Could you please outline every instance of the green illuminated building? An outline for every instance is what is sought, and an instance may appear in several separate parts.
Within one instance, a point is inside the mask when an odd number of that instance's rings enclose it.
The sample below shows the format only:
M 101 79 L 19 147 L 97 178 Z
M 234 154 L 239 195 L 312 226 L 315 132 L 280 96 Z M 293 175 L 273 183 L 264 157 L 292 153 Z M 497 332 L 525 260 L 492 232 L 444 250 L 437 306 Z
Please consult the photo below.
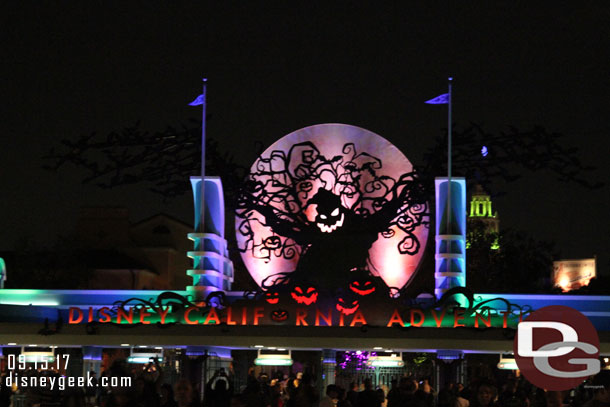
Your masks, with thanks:
M 497 236 L 499 233 L 499 220 L 498 213 L 493 211 L 490 195 L 485 191 L 481 185 L 477 184 L 471 200 L 470 203 L 470 209 L 467 221 L 469 231 L 470 230 L 479 230 L 486 234 L 495 234 L 496 238 L 490 248 L 495 250 L 499 249 L 499 244 Z M 467 248 L 470 248 L 470 242 L 467 240 Z

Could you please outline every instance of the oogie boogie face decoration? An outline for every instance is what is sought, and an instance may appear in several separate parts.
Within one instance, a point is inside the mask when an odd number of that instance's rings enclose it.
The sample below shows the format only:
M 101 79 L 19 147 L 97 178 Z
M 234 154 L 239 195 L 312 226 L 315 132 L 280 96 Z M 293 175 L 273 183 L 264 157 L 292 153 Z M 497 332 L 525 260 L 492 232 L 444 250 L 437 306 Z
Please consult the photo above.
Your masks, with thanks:
M 373 288 L 356 285 L 349 271 L 355 267 L 365 270 L 374 277 L 379 277 L 390 287 L 402 288 L 414 275 L 421 259 L 428 232 L 428 211 L 427 198 L 410 163 L 401 152 L 384 139 L 364 129 L 342 124 L 327 124 L 305 128 L 288 135 L 269 147 L 252 166 L 244 188 L 240 191 L 236 213 L 236 226 L 238 246 L 245 264 L 255 281 L 266 291 L 277 281 L 288 281 L 290 286 L 303 288 L 312 282 L 326 294 L 342 288 L 364 295 Z M 307 292 L 300 293 L 293 289 L 290 295 L 302 299 Z M 359 285 L 367 282 L 358 280 Z
M 311 204 L 315 204 L 317 214 L 315 221 L 316 226 L 324 233 L 331 233 L 343 226 L 345 219 L 345 214 L 339 197 L 326 190 L 322 189 L 308 202 Z

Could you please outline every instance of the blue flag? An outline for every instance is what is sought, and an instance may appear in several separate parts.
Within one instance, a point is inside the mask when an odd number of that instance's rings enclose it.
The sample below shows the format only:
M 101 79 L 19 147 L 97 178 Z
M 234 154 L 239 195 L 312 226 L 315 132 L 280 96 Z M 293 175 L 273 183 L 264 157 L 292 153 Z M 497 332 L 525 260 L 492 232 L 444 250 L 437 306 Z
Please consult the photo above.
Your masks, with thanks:
M 189 106 L 195 106 L 202 105 L 204 102 L 204 96 L 205 95 L 201 94 L 194 100 L 190 103 L 189 102 Z
M 449 102 L 449 93 L 447 93 L 438 96 L 425 102 L 427 104 L 448 104 Z

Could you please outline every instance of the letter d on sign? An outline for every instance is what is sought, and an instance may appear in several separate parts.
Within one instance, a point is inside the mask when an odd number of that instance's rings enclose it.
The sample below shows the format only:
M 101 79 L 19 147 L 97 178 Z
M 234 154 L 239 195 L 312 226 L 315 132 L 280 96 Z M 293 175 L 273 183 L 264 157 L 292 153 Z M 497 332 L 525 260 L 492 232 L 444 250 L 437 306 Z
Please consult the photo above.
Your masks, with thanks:
M 553 329 L 562 333 L 563 342 L 578 342 L 578 334 L 572 327 L 564 323 L 552 321 L 524 321 L 519 323 L 518 328 L 518 354 L 522 357 L 555 357 L 565 355 L 573 351 L 575 347 L 569 346 L 565 346 L 552 350 L 533 350 L 533 332 L 535 328 L 542 329 Z
M 83 313 L 81 309 L 77 307 L 70 307 L 69 310 L 69 324 L 77 324 L 81 322 L 83 318 Z M 75 317 L 75 316 L 75 311 L 77 315 L 77 317 Z

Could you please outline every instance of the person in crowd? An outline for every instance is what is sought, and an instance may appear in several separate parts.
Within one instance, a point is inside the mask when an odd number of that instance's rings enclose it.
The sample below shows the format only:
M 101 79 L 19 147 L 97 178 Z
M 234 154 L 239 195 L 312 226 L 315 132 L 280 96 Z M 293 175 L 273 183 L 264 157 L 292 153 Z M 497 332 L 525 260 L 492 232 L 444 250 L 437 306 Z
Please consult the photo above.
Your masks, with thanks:
M 64 395 L 62 399 L 61 406 L 64 407 L 86 407 L 87 403 L 85 393 L 81 389 L 75 388 L 77 389 L 72 389 L 66 390 Z M 51 404 L 47 402 L 41 402 L 40 405 L 43 406 L 58 405 L 56 404 Z
M 12 390 L 10 386 L 7 386 L 6 383 L 7 373 L 3 372 L 0 378 L 0 407 L 9 407 L 11 403 Z
M 383 388 L 378 388 L 376 391 L 377 396 L 378 398 L 379 406 L 383 407 L 387 407 L 387 401 L 385 392 Z
M 158 407 L 160 402 L 156 388 L 154 382 L 147 380 L 142 375 L 135 378 L 134 388 L 135 390 L 135 405 L 139 407 Z
M 338 407 L 355 407 L 350 401 L 347 397 L 348 392 L 344 389 L 342 387 L 338 387 L 339 394 L 338 399 L 339 397 Z
M 247 405 L 245 401 L 243 396 L 241 395 L 242 394 L 232 395 L 231 400 L 230 407 L 247 407 Z
M 177 404 L 174 398 L 174 392 L 172 387 L 169 383 L 165 383 L 161 385 L 159 392 L 160 407 L 177 407 Z
M 463 398 L 459 393 L 455 395 L 455 407 L 468 407 L 470 406 L 470 402 L 465 398 Z
M 229 407 L 232 393 L 232 385 L 230 380 L 223 367 L 215 372 L 211 379 L 207 382 L 205 393 L 205 401 L 204 405 L 207 407 Z
M 371 379 L 368 378 L 364 380 L 364 390 L 359 393 L 358 396 L 357 407 L 379 407 L 381 404 L 378 396 L 376 392 L 373 388 Z
M 287 407 L 294 407 L 294 402 L 296 395 L 297 390 L 299 386 L 300 381 L 295 374 L 291 374 L 288 378 L 286 386 L 286 391 L 287 399 L 286 403 Z
M 319 407 L 337 407 L 339 400 L 339 390 L 337 386 L 333 384 L 329 384 L 326 389 L 326 395 L 320 400 Z
M 113 390 L 108 394 L 108 398 L 105 407 L 131 407 L 135 405 L 132 395 L 132 392 L 125 388 L 118 388 Z
M 425 407 L 433 407 L 435 396 L 432 387 L 429 383 L 429 379 L 426 378 L 422 380 L 417 385 L 417 389 L 414 394 L 417 401 L 418 405 Z
M 567 394 L 565 391 L 546 391 L 545 396 L 546 403 L 546 407 L 567 407 L 569 406 L 563 402 Z
M 594 390 L 593 397 L 590 401 L 586 402 L 583 407 L 610 407 L 610 370 L 603 370 L 595 376 L 592 382 L 591 386 Z
M 469 381 L 467 386 L 463 388 L 463 389 L 459 391 L 459 396 L 467 400 L 471 400 L 476 397 L 476 391 L 479 385 L 479 379 L 475 377 L 471 377 Z
M 283 407 L 285 402 L 283 395 L 283 389 L 282 382 L 277 378 L 270 381 L 270 395 L 271 407 Z
M 246 407 L 266 407 L 270 405 L 270 401 L 265 399 L 265 395 L 262 393 L 259 381 L 253 375 L 249 375 L 247 379 L 247 384 L 242 394 L 242 400 Z
M 457 396 L 456 396 L 453 388 L 448 387 L 439 391 L 437 401 L 437 407 L 457 407 Z
M 195 394 L 193 390 L 193 387 L 189 381 L 185 379 L 181 379 L 174 385 L 174 392 L 176 404 L 180 407 L 199 407 L 199 403 L 195 399 Z
M 387 407 L 402 407 L 404 406 L 423 407 L 421 400 L 416 397 L 415 394 L 418 389 L 418 385 L 416 380 L 411 377 L 402 377 L 399 382 L 398 387 L 398 391 L 393 393 L 391 399 L 389 394 L 388 397 L 388 403 Z
M 87 386 L 85 390 L 85 395 L 87 404 L 94 405 L 95 401 L 97 397 L 97 393 L 98 381 L 96 376 L 97 376 L 95 371 L 91 370 L 88 374 L 90 378 L 91 376 L 92 382 L 92 386 Z
M 308 373 L 303 374 L 303 375 L 295 396 L 295 402 L 294 407 L 308 407 L 317 406 L 319 399 L 318 393 L 317 392 L 313 385 L 313 377 Z
M 497 388 L 490 382 L 481 382 L 478 387 L 476 392 L 476 396 L 470 400 L 470 406 L 475 407 L 493 407 L 498 405 L 495 402 L 497 395 Z
M 213 395 L 211 407 L 229 407 L 230 403 L 231 394 L 228 381 L 221 380 L 217 382 L 213 391 Z
M 530 403 L 526 395 L 522 390 L 518 389 L 518 381 L 514 378 L 510 378 L 506 383 L 504 387 L 504 391 L 499 395 L 498 401 L 499 405 L 503 407 L 529 407 Z
M 395 378 L 391 380 L 390 389 L 387 394 L 387 399 L 389 405 L 389 399 L 395 399 L 395 398 L 399 391 L 398 386 L 398 382 Z
M 358 386 L 356 382 L 351 382 L 349 386 L 349 389 L 346 395 L 347 400 L 353 407 L 357 407 L 358 399 Z

